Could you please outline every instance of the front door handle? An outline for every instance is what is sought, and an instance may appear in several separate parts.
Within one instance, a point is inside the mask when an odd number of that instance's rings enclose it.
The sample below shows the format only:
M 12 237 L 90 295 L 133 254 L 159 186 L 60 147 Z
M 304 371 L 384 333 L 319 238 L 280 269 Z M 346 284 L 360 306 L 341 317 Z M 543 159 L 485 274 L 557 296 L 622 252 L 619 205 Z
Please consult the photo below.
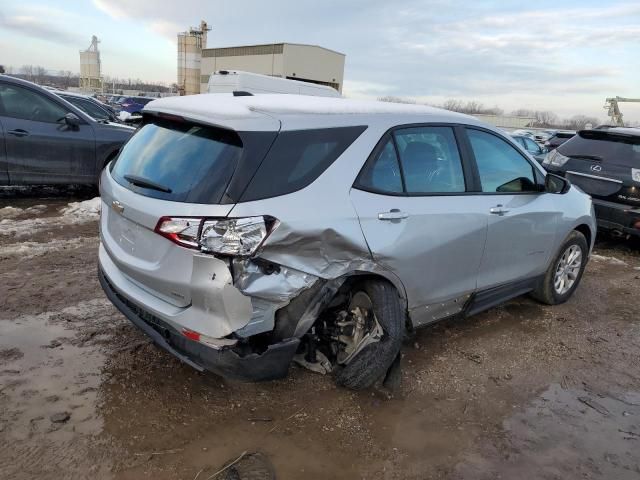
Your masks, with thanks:
M 409 216 L 408 213 L 400 211 L 399 209 L 392 209 L 388 212 L 383 212 L 378 214 L 378 219 L 381 220 L 398 220 L 405 219 Z
M 499 204 L 494 207 L 490 208 L 490 213 L 493 214 L 502 216 L 503 215 L 509 212 L 509 209 L 504 208 L 503 205 Z
M 14 129 L 16 130 L 11 130 L 6 133 L 19 137 L 21 137 L 28 136 L 29 134 L 30 133 L 25 130 L 21 129 Z

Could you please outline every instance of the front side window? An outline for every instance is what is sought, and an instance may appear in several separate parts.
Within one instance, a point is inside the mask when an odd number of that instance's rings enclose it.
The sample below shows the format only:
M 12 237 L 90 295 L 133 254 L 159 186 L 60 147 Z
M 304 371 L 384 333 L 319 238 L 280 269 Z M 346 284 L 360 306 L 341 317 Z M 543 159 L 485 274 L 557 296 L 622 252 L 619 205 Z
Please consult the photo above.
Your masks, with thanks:
M 527 138 L 524 139 L 525 145 L 525 147 L 527 151 L 535 155 L 540 154 L 541 152 L 541 148 L 533 141 Z
M 47 98 L 29 89 L 13 85 L 0 84 L 0 114 L 8 117 L 39 122 L 55 123 L 61 120 L 68 112 L 61 106 Z
M 76 97 L 62 97 L 66 100 L 96 120 L 109 120 L 109 116 L 106 111 L 101 108 L 90 101 Z
M 394 134 L 398 148 L 407 193 L 413 194 L 456 193 L 465 191 L 464 176 L 460 157 L 452 127 L 415 127 L 397 130 Z
M 538 191 L 532 165 L 510 144 L 496 135 L 475 129 L 467 128 L 467 132 L 476 161 L 483 192 L 509 193 L 530 192 Z

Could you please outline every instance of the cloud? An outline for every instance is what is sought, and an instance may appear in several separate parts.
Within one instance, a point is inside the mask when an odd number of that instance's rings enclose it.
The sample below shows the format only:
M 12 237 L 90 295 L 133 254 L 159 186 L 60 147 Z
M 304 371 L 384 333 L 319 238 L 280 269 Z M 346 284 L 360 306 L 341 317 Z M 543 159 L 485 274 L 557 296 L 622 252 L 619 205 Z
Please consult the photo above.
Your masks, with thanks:
M 23 14 L 18 14 L 7 16 L 0 14 L 0 29 L 8 30 L 19 33 L 26 36 L 55 43 L 76 45 L 81 41 L 81 37 L 68 29 L 59 28 L 50 22 L 44 20 L 47 17 Z

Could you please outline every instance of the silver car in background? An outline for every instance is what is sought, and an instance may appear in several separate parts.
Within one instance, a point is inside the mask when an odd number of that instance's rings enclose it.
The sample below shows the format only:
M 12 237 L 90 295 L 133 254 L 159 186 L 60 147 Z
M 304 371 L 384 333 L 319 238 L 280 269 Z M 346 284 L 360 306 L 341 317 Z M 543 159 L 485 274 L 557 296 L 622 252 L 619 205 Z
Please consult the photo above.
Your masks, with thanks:
M 356 389 L 366 388 L 381 380 L 399 363 L 401 342 L 406 332 L 456 315 L 469 316 L 527 292 L 548 305 L 566 301 L 578 286 L 597 232 L 590 198 L 561 178 L 547 173 L 505 134 L 471 117 L 429 107 L 291 95 L 226 96 L 206 94 L 157 100 L 145 106 L 143 125 L 104 172 L 101 180 L 102 208 L 99 280 L 109 299 L 160 346 L 196 368 L 243 380 L 266 380 L 285 376 L 293 357 L 315 370 L 332 371 L 339 384 Z

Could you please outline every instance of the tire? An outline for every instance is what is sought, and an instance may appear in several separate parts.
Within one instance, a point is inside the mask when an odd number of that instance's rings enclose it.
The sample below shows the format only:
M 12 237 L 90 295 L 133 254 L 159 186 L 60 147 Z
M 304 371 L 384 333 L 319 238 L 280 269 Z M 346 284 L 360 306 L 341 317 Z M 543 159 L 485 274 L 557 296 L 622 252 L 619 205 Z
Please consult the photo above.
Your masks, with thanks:
M 367 280 L 354 286 L 352 290 L 353 295 L 360 291 L 367 294 L 371 300 L 373 307 L 373 312 L 383 332 L 382 338 L 378 341 L 367 346 L 338 371 L 335 378 L 337 384 L 355 390 L 362 390 L 370 387 L 379 380 L 383 379 L 399 353 L 403 341 L 405 317 L 402 310 L 399 297 L 395 288 L 388 282 L 377 280 Z
M 531 294 L 533 298 L 542 303 L 550 305 L 554 305 L 564 303 L 571 297 L 581 280 L 588 259 L 589 249 L 585 236 L 581 233 L 573 230 L 562 245 L 557 254 L 551 263 L 543 278 L 539 283 Z M 556 273 L 564 256 L 572 247 L 581 249 L 581 263 L 572 285 L 565 291 L 558 291 L 554 283 L 556 279 Z

